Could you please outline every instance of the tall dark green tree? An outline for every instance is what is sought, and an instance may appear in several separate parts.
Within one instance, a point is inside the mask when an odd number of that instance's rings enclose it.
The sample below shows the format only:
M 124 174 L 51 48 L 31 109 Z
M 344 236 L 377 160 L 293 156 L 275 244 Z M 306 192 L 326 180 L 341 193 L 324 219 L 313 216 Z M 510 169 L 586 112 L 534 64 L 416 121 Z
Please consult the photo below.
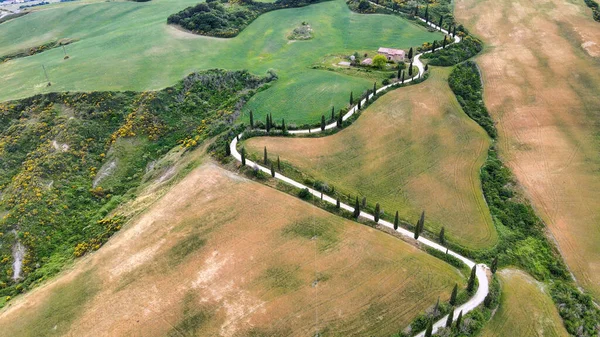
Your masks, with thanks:
M 356 198 L 354 211 L 353 214 L 354 218 L 358 218 L 360 214 L 360 206 L 358 196 Z
M 326 116 L 322 115 L 321 122 L 320 126 L 322 131 L 324 131 L 326 126 L 326 122 L 325 117 Z
M 403 70 L 401 78 L 401 82 L 403 85 L 405 78 L 405 73 Z
M 363 197 L 362 202 L 362 208 L 366 208 L 367 202 L 367 198 L 365 197 L 367 196 Z
M 241 150 L 241 160 L 242 166 L 245 166 L 246 164 L 246 152 L 244 146 Z
M 432 46 L 432 52 L 434 52 L 436 50 L 437 46 L 437 40 L 434 40 Z
M 277 165 L 278 171 L 282 172 L 281 171 L 280 158 L 281 157 L 277 156 Z
M 373 87 L 373 93 L 377 93 L 377 89 L 376 82 L 374 82 Z
M 351 92 L 350 97 L 350 101 L 349 99 L 350 105 L 352 105 L 354 101 L 353 98 L 353 92 Z
M 400 80 L 401 76 L 401 73 L 402 71 L 399 67 L 397 74 L 397 80 Z
M 338 115 L 337 122 L 337 127 L 341 129 L 343 125 L 343 118 L 342 111 L 340 110 Z
M 380 204 L 378 203 L 376 203 L 376 205 L 374 213 L 374 221 L 377 223 L 379 221 L 380 215 Z
M 446 228 L 442 227 L 439 234 L 439 240 L 440 244 L 445 245 L 445 229 Z
M 417 16 L 418 18 L 419 14 L 419 8 L 418 3 L 415 7 L 414 14 L 414 16 Z
M 452 36 L 455 37 L 456 35 L 456 24 L 453 28 Z
M 427 326 L 424 336 L 427 337 L 431 337 L 432 335 L 433 326 L 433 322 L 430 320 Z
M 444 18 L 444 16 L 440 16 L 440 18 L 438 26 L 440 30 L 441 31 Z
M 361 103 L 362 99 L 360 97 L 358 101 L 357 109 L 360 110 L 362 109 Z
M 447 42 L 447 37 L 445 34 L 442 44 L 442 48 L 445 49 Z
M 455 306 L 456 304 L 458 290 L 458 286 L 456 283 L 452 291 L 450 298 L 449 303 L 451 306 Z
M 462 321 L 463 313 L 462 309 L 459 313 L 459 314 L 456 320 L 456 325 L 455 325 L 457 329 L 460 329 Z
M 341 205 L 340 199 L 339 196 L 336 200 L 336 208 L 339 209 L 340 209 Z
M 266 165 L 268 162 L 268 158 L 267 149 L 265 145 L 264 150 L 264 164 Z
M 254 124 L 253 111 L 251 110 L 250 109 L 249 114 L 250 124 L 251 128 L 254 128 Z
M 428 71 L 428 64 L 425 64 L 424 71 Z
M 272 177 L 275 177 L 275 170 L 274 165 L 275 164 L 271 163 L 271 167 L 270 170 L 271 168 L 271 173 Z
M 445 326 L 449 328 L 452 326 L 454 313 L 454 307 L 451 307 Z
M 428 24 L 429 22 L 429 15 L 428 10 L 428 6 L 427 4 L 424 16 L 424 20 L 425 19 Z
M 425 215 L 425 211 L 422 211 L 422 213 L 419 220 L 420 225 L 419 226 L 419 233 L 421 233 L 423 231 L 424 227 Z
M 270 116 L 271 115 L 267 114 L 266 119 L 266 131 L 269 132 L 270 132 L 271 127 L 271 123 Z
M 408 71 L 409 77 L 412 77 L 413 75 L 413 63 L 411 60 Z
M 399 225 L 399 214 L 397 210 L 396 212 L 394 222 L 394 230 L 397 230 Z
M 231 154 L 230 144 L 228 143 L 226 143 L 225 146 L 225 150 L 226 156 L 230 156 Z
M 491 264 L 491 271 L 494 275 L 495 274 L 497 270 L 498 260 L 497 255 L 493 260 Z
M 413 49 L 412 46 L 409 50 L 408 55 L 408 59 L 412 61 L 413 55 Z
M 336 119 L 335 118 L 334 108 L 332 105 L 331 114 L 331 119 L 332 121 Z
M 414 231 L 414 238 L 415 240 L 419 238 L 420 232 L 420 228 L 419 230 L 420 225 L 420 221 L 419 220 L 415 226 Z
M 470 276 L 468 281 L 467 288 L 467 292 L 471 293 L 474 290 L 476 278 L 476 266 L 475 264 L 472 268 Z
M 282 133 L 286 134 L 285 133 L 287 132 L 287 128 L 285 122 L 284 118 L 283 120 L 282 118 Z

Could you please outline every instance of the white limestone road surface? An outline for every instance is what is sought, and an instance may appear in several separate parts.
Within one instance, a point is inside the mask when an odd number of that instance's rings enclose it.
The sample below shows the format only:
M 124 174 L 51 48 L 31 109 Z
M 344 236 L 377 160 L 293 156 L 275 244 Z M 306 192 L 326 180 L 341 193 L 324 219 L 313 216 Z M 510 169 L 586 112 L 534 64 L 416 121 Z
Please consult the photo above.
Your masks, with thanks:
M 478 287 L 476 293 L 465 303 L 454 309 L 454 321 L 461 311 L 465 314 L 479 306 L 483 302 L 489 291 L 489 284 L 486 270 L 489 268 L 484 264 L 478 264 L 476 268 L 476 277 L 478 281 Z M 337 200 L 298 182 L 279 173 L 275 172 L 274 178 L 300 189 L 307 189 L 313 195 L 329 203 L 335 205 Z M 421 244 L 448 254 L 460 260 L 470 268 L 476 265 L 475 262 L 430 240 L 420 236 L 418 240 Z M 234 158 L 241 162 L 241 155 L 237 149 L 238 139 L 242 139 L 243 133 L 241 133 L 231 141 L 230 146 L 231 153 Z M 420 59 L 422 53 L 414 56 L 413 64 L 419 69 L 417 76 L 404 82 L 407 83 L 421 77 L 424 73 L 424 67 Z M 246 165 L 262 171 L 267 174 L 271 175 L 271 170 L 256 163 L 250 160 L 246 159 Z M 287 131 L 291 134 L 305 134 L 322 132 L 321 128 L 297 130 Z M 433 334 L 440 328 L 444 327 L 448 316 L 448 314 L 433 324 Z M 395 231 L 408 238 L 413 238 L 415 234 L 403 228 L 399 228 Z M 357 104 L 342 117 L 344 121 L 353 115 L 357 110 Z M 387 221 L 380 219 L 377 224 L 393 229 L 393 224 Z M 369 220 L 374 221 L 374 216 L 365 212 L 361 211 L 360 216 Z M 400 84 L 401 83 L 394 83 L 377 89 L 378 93 Z M 353 212 L 355 208 L 341 202 L 340 207 L 345 210 Z M 325 126 L 325 131 L 336 127 L 336 121 Z M 423 331 L 416 335 L 418 337 L 423 337 L 426 331 Z M 453 43 L 460 42 L 460 37 L 456 36 Z M 429 23 L 432 28 L 440 29 L 436 25 Z M 361 101 L 362 104 L 366 103 L 366 98 Z M 440 30 L 448 35 L 447 30 Z M 371 99 L 374 94 L 372 94 L 367 97 Z

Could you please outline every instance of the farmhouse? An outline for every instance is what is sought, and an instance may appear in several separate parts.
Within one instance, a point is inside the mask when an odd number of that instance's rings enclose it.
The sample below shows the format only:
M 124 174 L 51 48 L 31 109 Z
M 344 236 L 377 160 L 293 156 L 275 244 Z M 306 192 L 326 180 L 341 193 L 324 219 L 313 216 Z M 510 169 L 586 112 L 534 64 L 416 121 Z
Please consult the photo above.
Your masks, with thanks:
M 398 61 L 396 62 L 404 61 L 405 55 L 405 54 L 404 50 L 380 47 L 378 50 L 378 54 L 384 55 L 389 61 Z

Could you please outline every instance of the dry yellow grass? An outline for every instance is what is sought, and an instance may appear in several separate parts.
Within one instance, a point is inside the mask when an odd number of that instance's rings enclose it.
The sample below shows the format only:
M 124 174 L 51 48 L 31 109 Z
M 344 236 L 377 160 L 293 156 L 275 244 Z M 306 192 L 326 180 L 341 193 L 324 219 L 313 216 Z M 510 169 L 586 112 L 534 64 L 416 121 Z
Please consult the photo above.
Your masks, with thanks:
M 544 285 L 536 281 L 528 275 L 520 271 L 509 269 L 498 273 L 502 286 L 501 305 L 480 336 L 484 337 L 527 336 L 553 337 L 558 336 L 569 336 L 563 325 L 562 320 L 549 294 L 544 291 Z
M 394 214 L 397 209 L 403 218 L 415 223 L 422 210 L 426 210 L 426 227 L 437 233 L 443 225 L 447 236 L 456 242 L 472 248 L 488 247 L 496 242 L 497 236 L 481 190 L 479 170 L 486 156 L 490 142 L 484 131 L 462 111 L 447 83 L 447 79 L 450 69 L 435 69 L 428 80 L 420 84 L 396 90 L 386 94 L 365 110 L 354 124 L 334 135 L 321 138 L 298 138 L 262 137 L 249 139 L 246 143 L 249 151 L 261 155 L 265 145 L 273 158 L 277 155 L 302 171 L 333 186 L 348 195 L 364 195 L 370 203 L 379 203 L 388 214 Z
M 580 284 L 600 298 L 600 176 L 600 147 L 598 135 L 600 96 L 600 75 L 598 71 L 600 51 L 600 24 L 591 20 L 591 12 L 583 3 L 554 0 L 513 1 L 459 0 L 456 4 L 456 16 L 476 34 L 484 39 L 489 47 L 477 60 L 482 69 L 485 92 L 485 101 L 493 118 L 498 122 L 501 155 L 524 187 L 526 193 L 551 230 L 568 265 Z
M 405 327 L 417 314 L 433 304 L 438 297 L 447 298 L 455 282 L 463 283 L 464 279 L 456 269 L 404 242 L 384 233 L 335 216 L 288 195 L 238 176 L 209 163 L 197 168 L 121 231 L 97 252 L 78 261 L 70 272 L 14 301 L 0 313 L 0 336 L 70 335 L 75 336 L 163 336 L 168 335 L 239 336 L 252 334 L 256 336 L 308 336 L 318 330 L 329 336 L 368 335 L 389 335 Z

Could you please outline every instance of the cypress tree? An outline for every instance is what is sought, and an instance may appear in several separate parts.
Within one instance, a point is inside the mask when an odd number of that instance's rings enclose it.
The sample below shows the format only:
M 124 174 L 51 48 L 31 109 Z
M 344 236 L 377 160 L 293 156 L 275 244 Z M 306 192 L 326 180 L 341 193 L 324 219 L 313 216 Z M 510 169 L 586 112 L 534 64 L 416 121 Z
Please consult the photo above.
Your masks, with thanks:
M 427 23 L 429 23 L 428 10 L 428 6 L 427 4 L 424 17 Z
M 225 150 L 226 156 L 230 156 L 231 154 L 231 152 L 230 147 L 228 143 L 226 143 L 225 146 Z
M 341 129 L 343 125 L 343 119 L 342 112 L 341 109 L 338 115 L 337 122 L 337 127 Z
M 280 161 L 280 157 L 278 155 L 277 158 L 277 165 L 278 171 L 281 171 Z
M 438 26 L 441 32 L 443 22 L 444 16 L 440 16 L 440 18 Z
M 397 230 L 398 229 L 399 221 L 399 215 L 397 210 L 396 212 L 394 222 L 394 230 Z
M 267 113 L 266 120 L 266 131 L 269 132 L 270 132 L 271 126 L 270 117 Z
M 428 64 L 426 64 L 424 68 L 425 71 L 428 71 Z
M 249 115 L 250 120 L 250 124 L 251 128 L 254 128 L 254 123 L 253 112 L 254 111 L 250 110 Z
M 419 12 L 419 8 L 418 3 L 415 8 L 414 15 L 415 16 L 417 16 L 418 18 Z
M 349 101 L 351 106 L 353 103 L 353 94 L 351 91 L 350 98 L 350 100 Z
M 439 234 L 439 242 L 443 245 L 445 245 L 445 229 L 446 228 L 442 227 Z
M 354 212 L 353 214 L 354 218 L 358 218 L 360 214 L 360 206 L 358 198 L 358 195 L 356 198 Z
M 400 80 L 401 75 L 401 71 L 402 72 L 400 68 L 399 67 L 397 74 L 397 80 Z
M 424 228 L 425 213 L 423 210 L 419 221 L 420 223 L 419 229 L 419 233 L 421 233 L 422 232 Z
M 452 36 L 455 37 L 456 35 L 456 24 L 453 28 L 453 31 Z
M 380 205 L 381 204 L 377 203 L 376 204 L 374 215 L 374 221 L 377 223 L 379 221 L 380 213 Z
M 321 130 L 324 131 L 326 126 L 326 123 L 324 115 L 322 115 L 321 122 Z
M 436 50 L 437 46 L 437 40 L 434 40 L 432 46 L 432 52 L 434 52 Z
M 264 150 L 264 163 L 265 165 L 269 162 L 268 161 L 267 149 L 265 145 Z
M 362 202 L 362 207 L 365 208 L 367 204 L 367 198 L 365 197 L 363 197 Z
M 457 293 L 458 289 L 458 285 L 456 283 L 454 287 L 455 288 L 453 288 L 449 302 L 450 305 L 452 306 L 456 305 Z
M 336 207 L 338 210 L 341 206 L 341 205 L 340 201 L 339 196 L 336 201 Z
M 331 114 L 331 121 L 335 120 L 334 108 L 332 105 Z
M 411 60 L 408 71 L 409 77 L 412 77 L 413 73 L 413 63 Z
M 408 55 L 408 59 L 412 61 L 413 55 L 413 49 L 412 46 L 409 50 Z
M 454 313 L 454 308 L 453 306 L 450 310 L 445 326 L 449 328 L 452 326 Z
M 377 93 L 376 82 L 374 82 L 373 87 L 373 93 Z
M 475 264 L 472 268 L 469 280 L 468 279 L 467 292 L 471 293 L 474 290 L 476 277 L 476 266 Z
M 496 255 L 493 260 L 491 266 L 491 271 L 494 275 L 497 270 L 498 259 Z
M 460 329 L 460 325 L 461 327 L 463 313 L 462 310 L 459 313 L 459 314 L 456 321 L 456 328 L 459 329 Z
M 401 78 L 401 82 L 403 85 L 405 78 L 405 73 L 403 70 Z
M 444 49 L 445 49 L 447 42 L 447 36 L 445 35 L 443 40 L 442 47 Z
M 432 321 L 429 321 L 429 323 L 425 332 L 425 337 L 431 337 L 432 335 L 433 324 Z
M 491 309 L 492 302 L 493 302 L 492 294 L 490 291 L 486 296 L 483 303 L 484 303 L 484 306 Z
M 282 118 L 282 133 L 286 134 L 285 133 L 287 132 L 287 128 L 285 122 L 284 118 L 283 120 Z
M 276 127 L 275 126 L 275 123 L 273 121 L 273 117 L 271 112 L 269 119 L 271 125 L 269 126 L 272 128 Z
M 414 232 L 414 238 L 415 240 L 419 238 L 420 230 L 419 231 L 420 225 L 420 221 L 418 221 L 415 227 Z
M 359 111 L 362 107 L 361 106 L 361 101 L 363 100 L 359 98 L 357 108 Z
M 271 163 L 271 174 L 274 179 L 275 176 L 275 172 L 274 165 L 275 164 Z
M 246 164 L 246 154 L 244 146 L 241 150 L 241 158 L 242 166 L 245 166 Z

